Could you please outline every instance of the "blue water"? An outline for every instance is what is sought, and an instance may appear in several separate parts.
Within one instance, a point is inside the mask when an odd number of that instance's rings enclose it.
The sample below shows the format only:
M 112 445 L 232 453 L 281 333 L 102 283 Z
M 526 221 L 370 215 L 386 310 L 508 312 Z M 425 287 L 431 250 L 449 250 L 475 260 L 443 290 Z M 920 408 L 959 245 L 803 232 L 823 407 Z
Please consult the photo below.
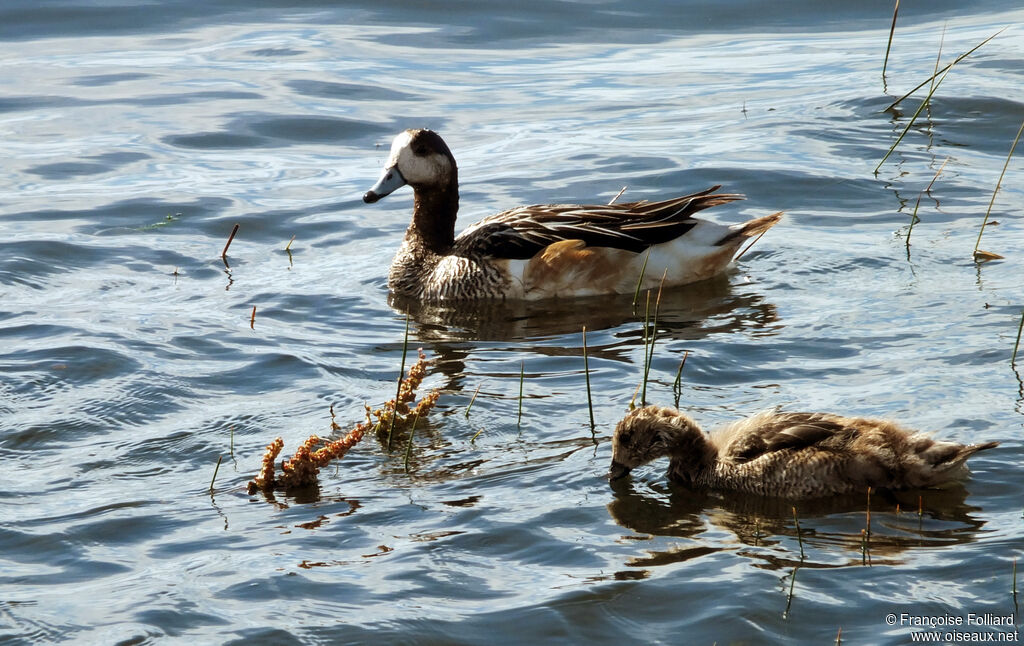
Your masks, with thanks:
M 1015 1 L 902 6 L 886 76 L 881 75 L 891 3 L 528 2 L 510 6 L 452 3 L 95 2 L 11 0 L 0 6 L 0 454 L 0 643 L 417 643 L 835 643 L 907 644 L 915 628 L 885 622 L 888 612 L 932 617 L 1014 613 L 1015 626 L 982 626 L 986 633 L 1019 628 L 1012 563 L 1021 556 L 1024 385 L 1011 357 L 1022 313 L 1024 165 L 1019 151 L 1007 169 L 980 247 L 1006 258 L 977 264 L 971 252 L 1023 112 L 1024 12 Z M 629 296 L 526 305 L 435 307 L 389 301 L 385 274 L 412 210 L 408 190 L 368 206 L 358 198 L 377 178 L 392 136 L 408 126 L 440 130 L 460 163 L 462 225 L 524 202 L 607 202 L 625 185 L 624 199 L 664 198 L 718 184 L 749 197 L 705 216 L 728 224 L 783 209 L 787 215 L 727 276 L 663 296 L 647 400 L 684 407 L 708 427 L 772 407 L 882 416 L 962 442 L 1000 440 L 1000 447 L 972 458 L 972 476 L 951 489 L 872 497 L 870 543 L 863 549 L 867 502 L 860 497 L 801 504 L 797 531 L 791 504 L 736 496 L 697 496 L 664 480 L 662 463 L 612 487 L 605 479 L 611 431 L 633 397 L 643 369 L 643 317 Z M 331 405 L 344 428 L 393 395 L 408 308 L 411 342 L 433 360 L 425 386 L 444 390 L 437 409 L 418 427 L 406 471 L 404 435 L 392 451 L 370 436 L 322 475 L 317 489 L 272 497 L 245 493 L 267 442 L 281 435 L 287 455 L 310 434 L 330 435 Z M 883 107 L 946 63 L 1005 26 L 1007 30 L 953 68 L 888 162 L 872 172 L 918 108 L 919 96 L 886 113 Z M 586 325 L 596 427 L 589 424 L 581 332 Z M 235 222 L 241 225 L 224 264 L 219 255 Z

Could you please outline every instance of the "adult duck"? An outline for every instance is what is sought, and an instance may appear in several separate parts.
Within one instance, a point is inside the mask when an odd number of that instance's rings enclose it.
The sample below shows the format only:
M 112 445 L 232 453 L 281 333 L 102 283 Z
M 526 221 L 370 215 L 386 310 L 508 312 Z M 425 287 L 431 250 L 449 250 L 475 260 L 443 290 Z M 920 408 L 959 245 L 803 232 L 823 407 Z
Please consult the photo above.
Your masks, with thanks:
M 724 271 L 747 239 L 760 235 L 779 221 L 781 212 L 727 227 L 691 216 L 703 209 L 741 199 L 741 195 L 716 192 L 718 185 L 701 192 L 657 202 L 642 201 L 604 205 L 526 205 L 485 218 L 454 236 L 459 201 L 457 164 L 448 146 L 435 131 L 407 130 L 395 138 L 380 179 L 362 198 L 372 204 L 407 183 L 414 191 L 413 219 L 390 268 L 388 286 L 396 294 L 427 301 L 470 299 L 535 299 L 633 292 L 646 263 L 642 288 L 658 286 L 665 272 L 665 286 L 681 285 L 705 279 Z
M 671 408 L 649 406 L 632 411 L 618 424 L 613 435 L 610 479 L 622 478 L 634 468 L 665 456 L 670 457 L 669 478 L 697 490 L 727 490 L 790 498 L 807 498 L 865 491 L 868 487 L 894 489 L 919 488 L 941 485 L 966 473 L 965 461 L 976 452 L 998 446 L 998 442 L 965 445 L 932 439 L 924 433 L 914 432 L 885 420 L 850 417 L 822 413 L 764 412 L 726 426 L 708 435 L 686 414 Z

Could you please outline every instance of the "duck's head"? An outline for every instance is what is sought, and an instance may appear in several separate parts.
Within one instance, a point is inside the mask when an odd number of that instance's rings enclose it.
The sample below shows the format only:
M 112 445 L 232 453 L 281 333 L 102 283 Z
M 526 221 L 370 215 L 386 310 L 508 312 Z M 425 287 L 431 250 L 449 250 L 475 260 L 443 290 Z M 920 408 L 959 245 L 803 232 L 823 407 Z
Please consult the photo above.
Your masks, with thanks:
M 409 129 L 396 136 L 392 143 L 389 157 L 379 180 L 363 197 L 364 202 L 373 203 L 407 183 L 415 189 L 443 189 L 457 184 L 457 168 L 454 158 L 447 145 L 435 131 L 424 129 Z
M 608 476 L 610 481 L 626 476 L 633 469 L 665 456 L 692 453 L 696 461 L 702 460 L 705 442 L 702 431 L 692 419 L 677 410 L 665 407 L 649 406 L 632 410 L 617 424 L 612 441 L 612 461 Z

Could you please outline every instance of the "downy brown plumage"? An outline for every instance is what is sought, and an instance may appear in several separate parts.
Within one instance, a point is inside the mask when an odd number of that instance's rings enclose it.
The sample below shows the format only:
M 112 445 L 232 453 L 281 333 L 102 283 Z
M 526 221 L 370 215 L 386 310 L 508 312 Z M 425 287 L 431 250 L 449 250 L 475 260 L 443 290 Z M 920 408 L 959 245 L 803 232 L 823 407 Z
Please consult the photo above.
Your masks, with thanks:
M 609 479 L 624 477 L 630 470 L 661 457 L 670 457 L 668 474 L 671 479 L 698 490 L 728 490 L 791 498 L 806 498 L 864 491 L 869 487 L 894 489 L 932 487 L 957 478 L 966 473 L 965 460 L 976 452 L 998 446 L 998 442 L 965 445 L 933 439 L 923 433 L 911 431 L 887 420 L 847 417 L 823 413 L 763 412 L 707 434 L 686 414 L 674 409 L 652 405 L 632 411 L 616 426 L 612 444 L 613 453 Z

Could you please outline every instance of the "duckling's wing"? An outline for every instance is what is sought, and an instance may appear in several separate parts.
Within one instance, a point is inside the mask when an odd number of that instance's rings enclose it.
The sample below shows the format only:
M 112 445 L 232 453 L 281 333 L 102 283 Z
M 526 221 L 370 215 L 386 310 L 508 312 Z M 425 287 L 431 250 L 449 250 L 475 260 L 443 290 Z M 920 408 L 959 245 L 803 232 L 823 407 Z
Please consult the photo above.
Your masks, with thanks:
M 456 238 L 453 251 L 459 255 L 473 255 L 496 258 L 525 259 L 531 258 L 549 245 L 566 240 L 579 240 L 589 247 L 611 247 L 639 253 L 651 246 L 682 236 L 699 222 L 691 216 L 704 209 L 744 198 L 736 194 L 713 194 L 721 186 L 713 186 L 705 191 L 658 202 L 643 201 L 606 205 L 537 205 L 520 207 L 488 217 L 469 227 Z
M 770 453 L 787 449 L 799 450 L 823 444 L 834 438 L 848 434 L 849 430 L 845 425 L 816 413 L 788 413 L 777 415 L 768 423 L 762 423 L 745 433 L 738 434 L 727 448 L 724 457 L 736 463 L 749 462 Z

